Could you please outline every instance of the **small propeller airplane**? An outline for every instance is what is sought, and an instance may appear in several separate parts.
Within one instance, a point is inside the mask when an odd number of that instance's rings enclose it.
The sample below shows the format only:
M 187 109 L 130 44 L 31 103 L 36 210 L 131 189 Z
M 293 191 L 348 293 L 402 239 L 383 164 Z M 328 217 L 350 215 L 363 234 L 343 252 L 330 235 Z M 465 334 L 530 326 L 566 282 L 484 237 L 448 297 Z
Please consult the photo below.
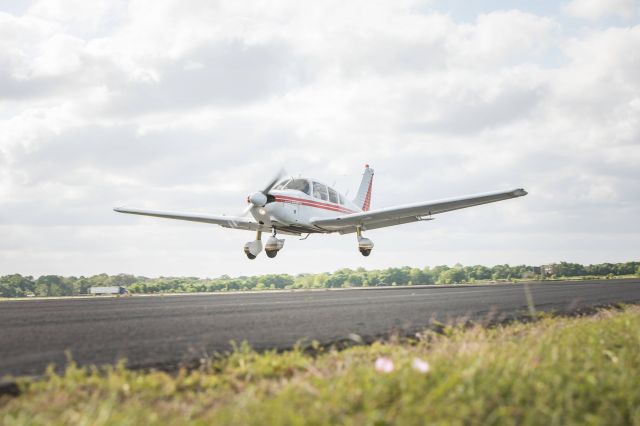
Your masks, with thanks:
M 365 256 L 369 256 L 375 244 L 369 239 L 362 236 L 363 231 L 432 219 L 433 215 L 469 207 L 525 196 L 527 192 L 521 188 L 433 201 L 415 203 L 370 210 L 374 170 L 366 165 L 358 191 L 354 199 L 350 200 L 329 186 L 315 179 L 307 178 L 283 178 L 285 172 L 278 173 L 263 189 L 247 196 L 247 207 L 242 215 L 232 216 L 147 210 L 121 207 L 114 209 L 116 212 L 214 224 L 227 228 L 244 230 L 256 232 L 256 240 L 245 243 L 244 252 L 249 259 L 255 259 L 262 250 L 262 233 L 271 231 L 272 235 L 267 240 L 264 248 L 268 257 L 274 258 L 284 245 L 284 239 L 277 239 L 277 233 L 292 235 L 308 234 L 305 238 L 314 233 L 337 233 L 341 234 L 356 233 L 359 251 Z M 250 213 L 254 220 L 245 217 Z

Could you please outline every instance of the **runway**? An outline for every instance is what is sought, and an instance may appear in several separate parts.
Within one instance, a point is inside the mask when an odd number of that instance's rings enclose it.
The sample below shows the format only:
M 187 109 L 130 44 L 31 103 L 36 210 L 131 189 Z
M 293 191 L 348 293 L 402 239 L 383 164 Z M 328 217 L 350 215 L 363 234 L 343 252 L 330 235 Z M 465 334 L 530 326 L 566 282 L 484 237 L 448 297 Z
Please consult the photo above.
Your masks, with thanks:
M 74 360 L 82 365 L 112 363 L 124 356 L 132 368 L 174 368 L 182 363 L 191 363 L 203 357 L 230 349 L 230 341 L 248 341 L 255 349 L 288 348 L 301 340 L 329 343 L 341 341 L 353 333 L 367 339 L 395 332 L 410 334 L 429 326 L 431 318 L 441 321 L 464 316 L 478 321 L 494 312 L 496 316 L 513 317 L 527 313 L 527 300 L 524 286 L 520 284 L 449 286 L 424 286 L 326 291 L 304 291 L 138 297 L 8 301 L 0 303 L 0 377 L 8 375 L 40 375 L 50 362 L 60 366 L 66 365 L 65 351 L 70 351 Z M 543 311 L 565 311 L 618 302 L 640 302 L 640 279 L 537 283 L 528 285 L 536 309 Z

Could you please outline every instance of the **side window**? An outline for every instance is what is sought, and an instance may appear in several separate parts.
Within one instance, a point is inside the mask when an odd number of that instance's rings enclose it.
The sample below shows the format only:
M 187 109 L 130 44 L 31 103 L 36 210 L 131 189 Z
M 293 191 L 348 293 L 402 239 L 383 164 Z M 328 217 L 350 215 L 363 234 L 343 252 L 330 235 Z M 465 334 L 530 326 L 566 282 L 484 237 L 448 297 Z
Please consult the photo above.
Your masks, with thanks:
M 326 186 L 317 182 L 313 182 L 313 195 L 315 198 L 319 198 L 325 201 L 329 200 L 328 199 L 327 193 Z
M 329 201 L 333 203 L 339 203 L 339 199 L 338 194 L 334 189 L 330 188 L 328 188 Z
M 304 192 L 304 193 L 309 195 L 310 193 L 309 182 L 305 179 L 294 179 L 287 184 L 286 189 L 296 190 Z
M 342 205 L 346 204 L 345 203 L 343 196 L 341 194 L 337 194 L 339 195 L 339 203 Z

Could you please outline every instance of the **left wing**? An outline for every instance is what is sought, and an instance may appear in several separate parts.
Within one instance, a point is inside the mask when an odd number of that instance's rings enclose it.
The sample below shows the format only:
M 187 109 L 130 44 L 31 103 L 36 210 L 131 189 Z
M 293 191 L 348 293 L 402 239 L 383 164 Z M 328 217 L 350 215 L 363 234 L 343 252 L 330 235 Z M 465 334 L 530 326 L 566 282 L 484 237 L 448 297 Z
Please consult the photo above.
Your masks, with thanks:
M 355 232 L 357 227 L 367 230 L 391 226 L 423 220 L 428 220 L 432 215 L 469 207 L 500 201 L 527 195 L 524 189 L 520 188 L 515 190 L 493 192 L 449 199 L 410 204 L 345 215 L 333 218 L 311 218 L 311 224 L 326 231 L 337 231 L 342 234 Z
M 269 226 L 262 230 L 263 226 L 244 217 L 239 217 L 212 215 L 200 213 L 186 213 L 137 209 L 120 207 L 113 210 L 117 212 L 163 218 L 214 224 L 227 228 L 241 229 L 254 231 L 259 230 L 269 231 Z

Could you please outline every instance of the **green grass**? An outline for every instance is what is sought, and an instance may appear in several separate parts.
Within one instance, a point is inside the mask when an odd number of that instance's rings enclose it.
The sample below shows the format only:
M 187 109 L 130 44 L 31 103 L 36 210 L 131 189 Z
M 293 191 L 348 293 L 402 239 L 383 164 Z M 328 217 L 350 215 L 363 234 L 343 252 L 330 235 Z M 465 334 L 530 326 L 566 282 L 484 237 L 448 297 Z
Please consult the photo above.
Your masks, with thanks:
M 192 423 L 199 424 L 319 424 L 529 424 L 552 425 L 583 424 L 640 424 L 640 307 L 630 306 L 620 310 L 603 310 L 594 315 L 575 318 L 547 317 L 529 324 L 518 323 L 492 328 L 448 328 L 439 334 L 427 331 L 412 341 L 380 342 L 339 351 L 328 350 L 309 355 L 300 350 L 259 354 L 242 345 L 227 357 L 208 361 L 199 369 L 174 373 L 130 371 L 122 365 L 103 370 L 77 368 L 72 363 L 63 375 L 49 374 L 44 381 L 22 383 L 22 396 L 0 399 L 0 425 L 41 424 L 110 424 L 143 425 Z M 392 360 L 395 368 L 391 373 L 377 372 L 374 362 L 382 357 Z M 428 362 L 430 369 L 426 374 L 411 367 L 416 358 Z

